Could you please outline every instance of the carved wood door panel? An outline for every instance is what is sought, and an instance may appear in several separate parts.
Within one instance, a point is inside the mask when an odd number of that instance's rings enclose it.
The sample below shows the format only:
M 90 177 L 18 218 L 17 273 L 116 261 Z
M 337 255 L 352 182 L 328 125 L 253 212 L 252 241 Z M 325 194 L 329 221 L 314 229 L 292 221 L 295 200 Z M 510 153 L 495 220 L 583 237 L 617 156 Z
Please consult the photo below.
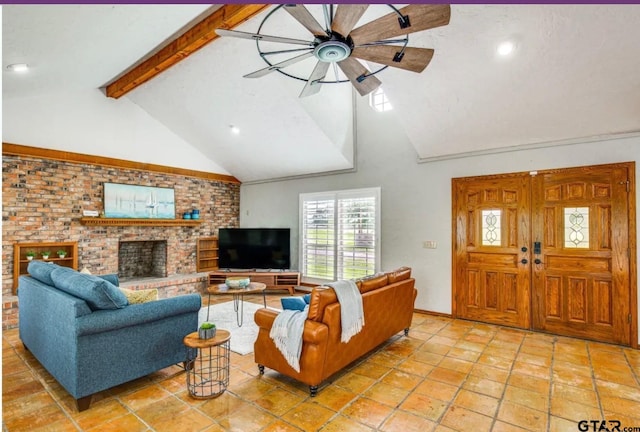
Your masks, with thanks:
M 530 177 L 527 173 L 514 176 L 468 179 L 455 179 L 454 192 L 455 232 L 455 268 L 457 317 L 524 328 L 530 328 L 530 271 L 528 246 L 530 242 L 529 204 Z
M 532 178 L 532 226 L 534 249 L 532 268 L 534 297 L 532 304 L 533 328 L 559 334 L 630 345 L 630 300 L 628 188 L 629 176 L 625 167 L 608 165 L 544 172 Z
M 634 163 L 628 163 L 479 177 L 453 179 L 454 247 L 454 288 L 453 315 L 462 318 L 628 345 L 634 344 L 635 327 L 637 320 L 636 293 L 632 278 L 636 270 L 634 261 L 635 253 L 635 204 L 633 196 Z

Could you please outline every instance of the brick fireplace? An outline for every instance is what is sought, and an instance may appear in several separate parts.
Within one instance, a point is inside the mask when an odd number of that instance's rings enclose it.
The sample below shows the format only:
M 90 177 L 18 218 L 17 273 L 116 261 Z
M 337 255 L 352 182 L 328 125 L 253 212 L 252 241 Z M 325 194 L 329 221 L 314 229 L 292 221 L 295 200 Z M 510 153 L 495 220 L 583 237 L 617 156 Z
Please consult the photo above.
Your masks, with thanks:
M 215 235 L 218 227 L 239 226 L 240 183 L 230 176 L 178 169 L 78 154 L 5 143 L 3 147 L 2 174 L 3 183 L 2 204 L 3 232 L 2 255 L 2 288 L 3 294 L 2 329 L 12 328 L 18 325 L 18 301 L 13 289 L 13 248 L 15 243 L 42 242 L 78 242 L 78 269 L 86 269 L 96 275 L 120 272 L 119 263 L 119 246 L 122 241 L 166 240 L 163 271 L 153 270 L 163 277 L 126 276 L 134 278 L 122 283 L 130 289 L 161 288 L 160 297 L 168 297 L 190 292 L 202 291 L 205 281 L 196 271 L 196 243 L 198 238 Z M 82 225 L 83 210 L 103 210 L 103 186 L 105 182 L 174 188 L 177 213 L 195 208 L 201 209 L 200 223 L 192 226 L 107 226 Z M 140 263 L 135 259 L 127 259 L 127 263 Z
M 153 277 L 167 277 L 167 240 L 140 240 L 138 241 L 120 241 L 118 249 L 118 274 L 120 279 L 124 281 L 134 279 Z

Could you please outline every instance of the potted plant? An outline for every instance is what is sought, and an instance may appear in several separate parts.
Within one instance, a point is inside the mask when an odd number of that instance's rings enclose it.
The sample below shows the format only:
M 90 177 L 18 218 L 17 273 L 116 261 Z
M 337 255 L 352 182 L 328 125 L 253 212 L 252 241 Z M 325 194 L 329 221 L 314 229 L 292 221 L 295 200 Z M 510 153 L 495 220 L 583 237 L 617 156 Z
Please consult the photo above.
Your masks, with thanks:
M 26 257 L 28 261 L 29 261 L 33 260 L 36 255 L 36 253 L 32 250 L 30 250 L 26 252 Z
M 59 258 L 64 258 L 66 256 L 67 252 L 66 250 L 61 249 L 57 251 L 57 254 Z
M 50 255 L 50 251 L 43 251 L 42 250 L 41 255 L 44 260 L 47 260 L 48 259 Z
M 216 331 L 216 326 L 214 323 L 208 322 L 203 322 L 200 326 L 198 330 L 198 335 L 200 339 L 209 339 L 215 337 Z

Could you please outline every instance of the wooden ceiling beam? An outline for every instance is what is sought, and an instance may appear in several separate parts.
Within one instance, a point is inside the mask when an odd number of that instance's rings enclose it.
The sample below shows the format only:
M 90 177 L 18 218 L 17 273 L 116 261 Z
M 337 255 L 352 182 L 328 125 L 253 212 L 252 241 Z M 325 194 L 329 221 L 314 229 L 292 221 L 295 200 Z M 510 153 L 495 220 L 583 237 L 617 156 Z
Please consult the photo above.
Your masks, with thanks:
M 269 6 L 269 4 L 226 4 L 207 16 L 166 45 L 156 53 L 138 65 L 132 67 L 121 76 L 106 86 L 106 95 L 117 99 L 161 73 L 218 37 L 215 32 L 216 28 L 231 29 L 253 17 Z

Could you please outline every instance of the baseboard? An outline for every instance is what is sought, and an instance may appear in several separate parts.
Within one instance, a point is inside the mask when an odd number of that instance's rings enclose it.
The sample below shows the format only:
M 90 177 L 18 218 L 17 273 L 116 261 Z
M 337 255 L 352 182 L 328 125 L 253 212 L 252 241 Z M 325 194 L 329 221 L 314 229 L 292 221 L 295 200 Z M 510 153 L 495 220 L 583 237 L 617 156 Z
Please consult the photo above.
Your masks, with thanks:
M 443 317 L 449 318 L 453 318 L 452 314 L 443 313 L 439 312 L 432 311 L 419 309 L 414 309 L 414 312 L 429 315 Z

